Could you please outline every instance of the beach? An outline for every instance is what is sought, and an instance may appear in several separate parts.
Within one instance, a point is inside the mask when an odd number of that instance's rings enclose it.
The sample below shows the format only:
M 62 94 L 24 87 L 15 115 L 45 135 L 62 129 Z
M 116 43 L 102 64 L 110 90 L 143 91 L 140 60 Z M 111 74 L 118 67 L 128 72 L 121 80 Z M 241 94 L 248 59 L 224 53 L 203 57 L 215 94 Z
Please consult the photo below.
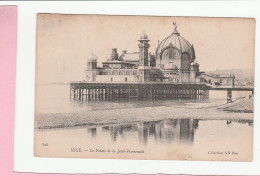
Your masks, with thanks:
M 35 128 L 42 129 L 60 128 L 69 127 L 87 126 L 94 125 L 117 124 L 137 122 L 154 121 L 158 120 L 171 119 L 194 119 L 217 120 L 253 120 L 253 104 L 254 98 L 249 99 L 245 98 L 242 98 L 231 103 L 227 103 L 224 101 L 215 102 L 211 103 L 189 103 L 182 106 L 172 106 L 170 105 L 166 106 L 131 108 L 107 109 L 87 111 L 82 110 L 76 113 L 75 112 L 67 113 L 45 113 L 37 114 L 37 118 Z

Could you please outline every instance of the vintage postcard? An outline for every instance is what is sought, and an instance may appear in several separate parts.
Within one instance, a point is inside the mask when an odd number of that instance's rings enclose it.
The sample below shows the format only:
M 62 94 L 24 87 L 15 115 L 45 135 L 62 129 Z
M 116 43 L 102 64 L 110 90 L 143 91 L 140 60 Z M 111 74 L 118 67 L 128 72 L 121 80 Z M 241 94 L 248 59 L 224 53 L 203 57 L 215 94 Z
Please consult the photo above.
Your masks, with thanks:
M 94 158 L 103 159 L 193 160 L 206 161 L 253 161 L 254 94 L 255 19 L 245 18 L 218 18 L 184 17 L 134 16 L 50 14 L 38 14 L 37 19 L 35 116 L 34 156 L 40 157 Z

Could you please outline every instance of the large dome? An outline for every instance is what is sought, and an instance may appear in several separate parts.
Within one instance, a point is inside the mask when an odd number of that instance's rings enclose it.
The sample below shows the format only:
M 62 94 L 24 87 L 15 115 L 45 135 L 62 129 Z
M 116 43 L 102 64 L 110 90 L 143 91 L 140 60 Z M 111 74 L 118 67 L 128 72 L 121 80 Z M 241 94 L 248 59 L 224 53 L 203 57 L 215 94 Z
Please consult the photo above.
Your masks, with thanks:
M 166 69 L 175 69 L 190 70 L 190 64 L 194 62 L 195 58 L 195 52 L 193 46 L 185 39 L 178 33 L 176 23 L 174 23 L 175 27 L 174 32 L 172 32 L 170 36 L 167 37 L 161 41 L 155 52 L 156 58 L 156 67 Z
M 160 54 L 164 49 L 165 48 L 169 46 L 172 46 L 176 48 L 182 53 L 186 52 L 189 53 L 191 52 L 191 49 L 192 45 L 178 33 L 177 32 L 173 32 L 170 36 L 166 37 L 163 41 L 162 40 L 156 50 L 156 54 Z

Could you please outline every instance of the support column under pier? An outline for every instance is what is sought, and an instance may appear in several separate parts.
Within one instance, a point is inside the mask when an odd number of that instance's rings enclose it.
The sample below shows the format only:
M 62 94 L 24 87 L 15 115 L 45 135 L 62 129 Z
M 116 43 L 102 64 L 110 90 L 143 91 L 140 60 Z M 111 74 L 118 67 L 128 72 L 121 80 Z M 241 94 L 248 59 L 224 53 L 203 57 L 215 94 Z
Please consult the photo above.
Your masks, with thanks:
M 227 91 L 227 103 L 233 102 L 232 101 L 232 91 L 233 90 L 229 89 Z

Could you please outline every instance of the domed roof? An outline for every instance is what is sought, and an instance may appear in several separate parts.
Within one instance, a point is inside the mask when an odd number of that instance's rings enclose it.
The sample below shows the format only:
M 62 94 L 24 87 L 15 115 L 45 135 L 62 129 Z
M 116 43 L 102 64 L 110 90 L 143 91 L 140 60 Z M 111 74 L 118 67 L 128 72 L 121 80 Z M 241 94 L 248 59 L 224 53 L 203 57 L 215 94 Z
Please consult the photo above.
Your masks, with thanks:
M 140 40 L 148 40 L 148 36 L 144 31 L 140 37 Z
M 92 50 L 92 53 L 89 55 L 88 60 L 91 61 L 97 61 L 98 58 L 97 57 L 93 52 Z
M 181 53 L 186 52 L 190 53 L 191 51 L 191 47 L 193 46 L 176 31 L 178 30 L 175 30 L 171 35 L 167 37 L 163 40 L 160 43 L 156 50 L 156 54 L 157 54 L 161 53 L 163 49 L 169 46 L 172 46 L 178 49 Z

